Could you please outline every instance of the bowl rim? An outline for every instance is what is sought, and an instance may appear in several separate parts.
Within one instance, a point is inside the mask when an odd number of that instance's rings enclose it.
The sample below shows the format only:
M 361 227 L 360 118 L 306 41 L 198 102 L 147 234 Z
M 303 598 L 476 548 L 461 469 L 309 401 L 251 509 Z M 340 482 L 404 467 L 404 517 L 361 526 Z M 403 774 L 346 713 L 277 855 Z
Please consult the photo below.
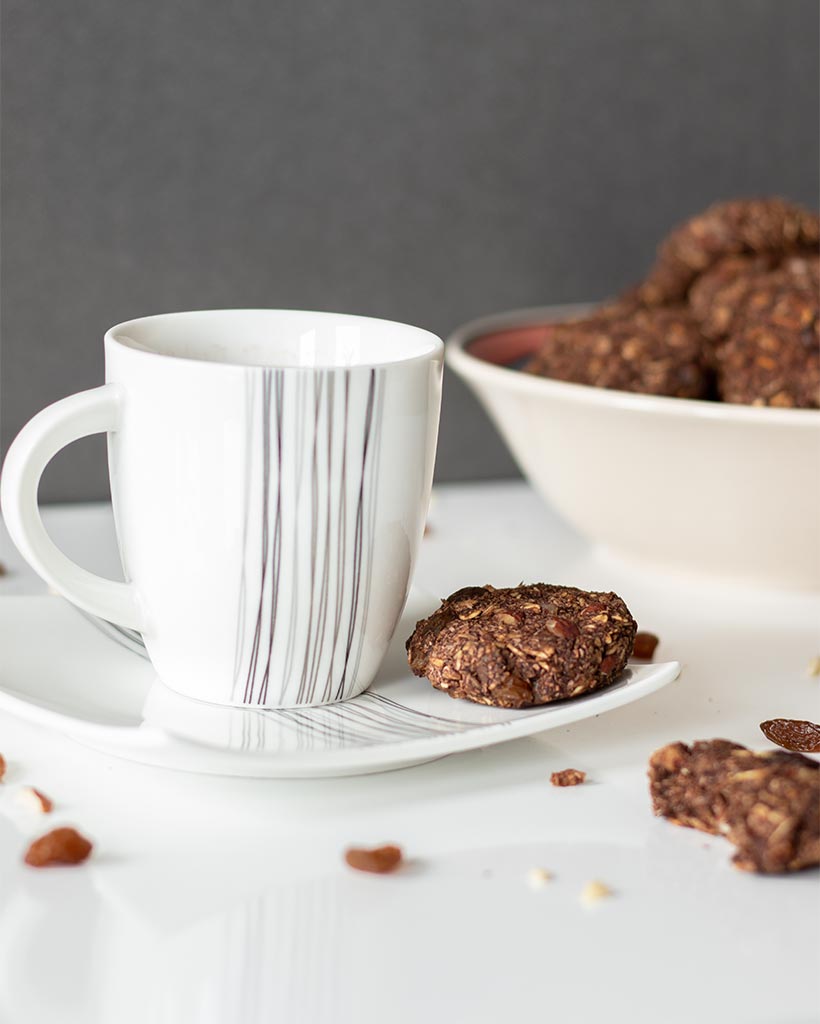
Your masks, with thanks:
M 485 334 L 558 320 L 581 314 L 592 308 L 593 303 L 575 303 L 513 309 L 476 318 L 457 327 L 445 340 L 445 361 L 464 380 L 493 384 L 525 394 L 555 398 L 563 401 L 684 418 L 697 418 L 736 423 L 753 423 L 775 427 L 807 427 L 820 428 L 820 409 L 799 409 L 744 405 L 637 393 L 554 380 L 489 362 L 471 354 L 467 347 L 470 342 Z

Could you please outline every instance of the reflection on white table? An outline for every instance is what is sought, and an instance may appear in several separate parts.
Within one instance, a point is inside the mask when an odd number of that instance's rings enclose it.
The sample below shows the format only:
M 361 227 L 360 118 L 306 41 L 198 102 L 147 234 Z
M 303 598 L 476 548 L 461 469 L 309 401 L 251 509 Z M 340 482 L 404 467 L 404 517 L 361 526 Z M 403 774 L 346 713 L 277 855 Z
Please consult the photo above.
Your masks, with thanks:
M 720 736 L 763 747 L 758 722 L 777 715 L 817 719 L 818 686 L 805 667 L 820 650 L 818 600 L 808 595 L 743 591 L 639 573 L 599 555 L 574 536 L 520 483 L 440 488 L 417 572 L 417 585 L 440 596 L 467 583 L 509 584 L 539 579 L 621 592 L 643 626 L 662 636 L 661 658 L 684 663 L 681 680 L 638 703 L 543 734 L 400 771 L 353 778 L 281 781 L 204 777 L 134 764 L 84 749 L 65 737 L 3 714 L 0 744 L 10 768 L 0 799 L 0 1015 L 7 1024 L 143 1022 L 329 1022 L 541 1020 L 650 1022 L 737 1021 L 801 1024 L 816 1019 L 816 967 L 820 938 L 816 871 L 787 878 L 761 878 L 733 871 L 726 843 L 652 818 L 644 774 L 649 753 L 665 741 Z M 13 808 L 14 787 L 31 783 L 55 799 L 54 823 L 73 823 L 95 840 L 95 856 L 82 868 L 35 872 L 19 863 L 28 838 L 46 826 Z M 97 572 L 116 572 L 116 546 L 105 505 L 47 509 L 47 525 L 66 551 Z M 412 862 L 395 877 L 358 876 L 340 860 L 345 845 L 400 842 Z M 0 556 L 11 572 L 0 583 L 0 596 L 44 592 L 2 538 Z M 566 791 L 549 786 L 549 772 L 566 767 L 586 769 L 589 783 Z M 579 891 L 591 878 L 605 881 L 615 896 L 591 909 L 580 907 Z M 554 881 L 534 892 L 525 877 L 536 865 L 550 869 Z

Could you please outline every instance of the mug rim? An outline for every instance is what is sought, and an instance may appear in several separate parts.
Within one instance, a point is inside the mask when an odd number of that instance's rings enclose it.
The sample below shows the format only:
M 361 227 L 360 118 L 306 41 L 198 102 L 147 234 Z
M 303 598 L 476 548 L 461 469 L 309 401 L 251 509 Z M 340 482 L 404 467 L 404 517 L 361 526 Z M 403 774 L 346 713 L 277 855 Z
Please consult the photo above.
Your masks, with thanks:
M 344 371 L 404 365 L 438 359 L 443 362 L 444 342 L 440 337 L 427 329 L 400 321 L 355 314 L 273 307 L 226 307 L 209 309 L 173 311 L 137 317 L 115 324 L 104 333 L 104 344 L 106 348 L 110 345 L 139 357 L 157 358 L 170 363 L 193 364 L 218 368 L 257 370 L 285 370 L 293 372 Z M 416 354 L 376 360 L 360 360 L 347 364 L 337 364 L 320 360 L 309 366 L 285 362 L 269 363 L 209 359 L 169 353 L 123 340 L 118 333 L 136 325 L 153 321 L 157 322 L 198 316 L 269 313 L 309 317 L 329 321 L 333 320 L 352 323 L 364 321 L 372 325 L 384 325 L 393 329 L 398 328 L 424 338 L 429 346 L 427 350 Z

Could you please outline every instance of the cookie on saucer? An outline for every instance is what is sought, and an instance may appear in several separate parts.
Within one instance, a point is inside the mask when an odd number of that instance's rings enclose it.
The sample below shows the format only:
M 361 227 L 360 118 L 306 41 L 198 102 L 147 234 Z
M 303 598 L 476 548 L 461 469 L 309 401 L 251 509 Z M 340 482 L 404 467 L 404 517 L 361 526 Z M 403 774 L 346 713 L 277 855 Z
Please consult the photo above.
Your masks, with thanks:
M 622 671 L 631 652 L 637 626 L 623 600 L 612 592 L 589 592 L 573 588 L 540 583 L 509 588 L 465 587 L 445 599 L 436 613 L 418 622 L 406 645 L 411 670 L 451 696 L 501 708 L 523 708 L 584 694 L 612 683 Z

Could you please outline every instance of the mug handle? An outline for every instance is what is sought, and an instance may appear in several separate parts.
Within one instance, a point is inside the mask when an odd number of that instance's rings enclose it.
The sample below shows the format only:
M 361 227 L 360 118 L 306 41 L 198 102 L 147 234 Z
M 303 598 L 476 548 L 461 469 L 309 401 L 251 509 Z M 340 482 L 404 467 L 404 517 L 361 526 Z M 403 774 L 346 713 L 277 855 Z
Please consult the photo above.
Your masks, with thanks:
M 63 399 L 42 410 L 24 426 L 7 453 L 0 483 L 0 504 L 8 532 L 22 555 L 41 577 L 63 596 L 83 610 L 114 623 L 137 630 L 144 629 L 144 617 L 134 584 L 105 579 L 77 565 L 59 550 L 50 538 L 42 522 L 38 505 L 38 488 L 42 472 L 57 452 L 71 442 L 91 434 L 118 430 L 123 392 L 118 385 L 110 383 Z

